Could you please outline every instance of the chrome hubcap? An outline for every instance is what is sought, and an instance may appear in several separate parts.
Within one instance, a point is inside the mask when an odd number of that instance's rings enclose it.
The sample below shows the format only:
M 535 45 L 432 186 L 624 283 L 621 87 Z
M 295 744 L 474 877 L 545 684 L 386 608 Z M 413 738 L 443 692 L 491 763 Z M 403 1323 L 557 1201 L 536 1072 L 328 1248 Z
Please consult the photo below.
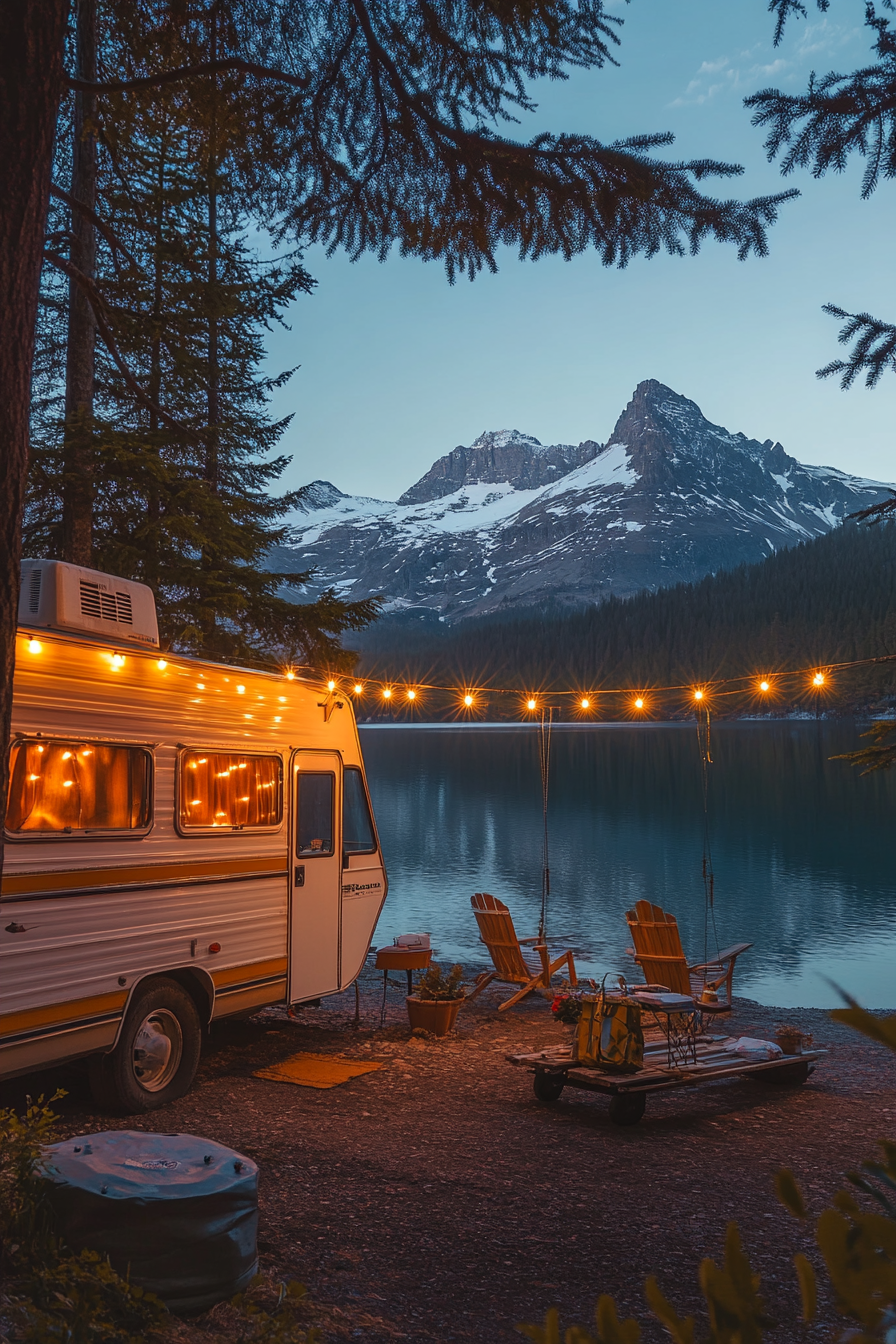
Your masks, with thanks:
M 176 1016 L 169 1009 L 159 1008 L 150 1013 L 143 1021 L 137 1033 L 134 1044 L 134 1074 L 140 1086 L 150 1092 L 159 1092 L 170 1083 L 178 1071 L 183 1051 L 183 1037 L 180 1024 Z

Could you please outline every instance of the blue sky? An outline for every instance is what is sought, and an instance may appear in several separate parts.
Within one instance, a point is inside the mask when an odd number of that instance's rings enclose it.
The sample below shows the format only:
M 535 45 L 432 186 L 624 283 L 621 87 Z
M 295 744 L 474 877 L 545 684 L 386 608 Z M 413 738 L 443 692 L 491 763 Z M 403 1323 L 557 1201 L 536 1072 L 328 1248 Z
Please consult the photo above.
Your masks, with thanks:
M 672 130 L 674 157 L 714 157 L 744 164 L 745 176 L 718 184 L 717 194 L 753 196 L 794 184 L 802 191 L 771 231 L 769 258 L 738 262 L 734 249 L 709 245 L 697 257 L 638 259 L 623 271 L 604 268 L 595 255 L 521 263 L 509 252 L 499 258 L 499 273 L 449 286 L 440 266 L 393 257 L 383 264 L 368 256 L 355 263 L 311 248 L 305 261 L 319 283 L 313 296 L 299 299 L 289 317 L 292 330 L 272 335 L 271 367 L 302 366 L 274 403 L 277 414 L 295 413 L 283 445 L 294 457 L 285 485 L 327 478 L 344 491 L 394 499 L 443 454 L 488 429 L 517 428 L 547 443 L 606 440 L 637 382 L 653 376 L 696 401 L 711 420 L 760 439 L 777 438 L 794 457 L 885 480 L 896 480 L 896 378 L 891 375 L 874 391 L 841 391 L 836 381 L 818 382 L 814 371 L 837 353 L 835 321 L 819 311 L 825 301 L 896 318 L 894 238 L 896 182 L 885 182 L 867 203 L 859 199 L 860 167 L 817 181 L 800 171 L 783 184 L 741 102 L 745 95 L 769 84 L 798 92 L 812 69 L 849 71 L 870 59 L 861 0 L 834 0 L 828 13 L 791 24 L 781 48 L 772 48 L 772 22 L 761 0 L 634 0 L 616 7 L 625 18 L 618 68 L 574 73 L 568 81 L 538 88 L 539 109 L 518 128 L 526 138 L 542 129 L 588 132 L 606 141 L 638 132 Z

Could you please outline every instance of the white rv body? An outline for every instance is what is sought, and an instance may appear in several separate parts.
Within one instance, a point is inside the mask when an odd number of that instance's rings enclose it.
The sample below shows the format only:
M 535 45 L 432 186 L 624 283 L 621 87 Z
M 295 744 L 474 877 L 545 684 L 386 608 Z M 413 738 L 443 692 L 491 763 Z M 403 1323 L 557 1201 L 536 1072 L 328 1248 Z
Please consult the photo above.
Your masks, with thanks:
M 133 994 L 151 976 L 175 980 L 190 993 L 205 1023 L 268 1004 L 295 1004 L 336 992 L 352 983 L 362 968 L 388 887 L 372 813 L 368 841 L 350 841 L 344 833 L 343 797 L 347 781 L 356 807 L 369 806 L 358 733 L 350 699 L 317 682 L 158 652 L 154 608 L 140 630 L 116 632 L 115 615 L 97 618 L 89 571 L 85 571 L 93 628 L 78 633 L 77 616 L 55 621 L 52 605 L 42 614 L 29 612 L 35 566 L 44 566 L 43 596 L 55 582 L 72 610 L 70 566 L 26 561 L 17 645 L 11 751 L 18 773 L 11 783 L 0 914 L 0 1077 L 18 1074 L 115 1048 Z M 50 829 L 18 795 L 43 788 L 32 762 L 78 758 L 138 761 L 147 806 L 129 814 L 129 830 L 75 825 Z M 188 768 L 208 772 L 207 762 L 224 763 L 237 781 L 251 774 L 258 789 L 280 787 L 281 806 L 263 824 L 223 822 L 194 827 L 189 807 L 215 805 L 186 797 Z M 299 800 L 331 797 L 330 823 L 318 804 L 320 838 L 299 834 Z M 134 620 L 144 599 L 132 593 Z

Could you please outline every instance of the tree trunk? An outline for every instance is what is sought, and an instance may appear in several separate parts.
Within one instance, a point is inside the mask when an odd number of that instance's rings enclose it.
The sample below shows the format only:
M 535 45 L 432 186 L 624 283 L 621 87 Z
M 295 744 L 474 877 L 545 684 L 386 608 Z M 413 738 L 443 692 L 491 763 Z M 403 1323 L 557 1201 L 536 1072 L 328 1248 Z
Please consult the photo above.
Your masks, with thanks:
M 85 293 L 70 279 L 67 340 L 63 488 L 63 560 L 90 567 L 93 560 L 94 442 L 93 420 L 95 371 L 96 319 Z M 96 96 L 80 92 L 75 95 L 71 196 L 93 211 L 96 207 L 97 157 L 95 128 Z M 95 83 L 97 76 L 96 0 L 77 0 L 77 77 Z M 97 243 L 93 221 L 75 209 L 71 213 L 71 261 L 89 280 L 95 280 Z
M 42 255 L 48 205 L 56 122 L 63 88 L 62 77 L 67 0 L 0 0 L 0 293 L 0 582 L 0 866 L 8 786 L 8 752 L 20 574 L 22 513 L 28 461 L 30 388 Z

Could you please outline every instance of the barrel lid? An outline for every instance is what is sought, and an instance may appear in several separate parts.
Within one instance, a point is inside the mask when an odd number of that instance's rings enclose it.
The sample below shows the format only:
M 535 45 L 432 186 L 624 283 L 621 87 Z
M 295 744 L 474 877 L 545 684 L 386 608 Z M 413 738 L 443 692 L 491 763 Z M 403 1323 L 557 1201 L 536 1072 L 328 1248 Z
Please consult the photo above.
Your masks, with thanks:
M 247 1183 L 254 1186 L 258 1168 L 252 1160 L 214 1141 L 193 1135 L 156 1133 L 124 1130 L 77 1136 L 44 1148 L 42 1170 L 45 1177 L 57 1184 L 77 1186 L 108 1198 L 152 1200 L 211 1196 Z

